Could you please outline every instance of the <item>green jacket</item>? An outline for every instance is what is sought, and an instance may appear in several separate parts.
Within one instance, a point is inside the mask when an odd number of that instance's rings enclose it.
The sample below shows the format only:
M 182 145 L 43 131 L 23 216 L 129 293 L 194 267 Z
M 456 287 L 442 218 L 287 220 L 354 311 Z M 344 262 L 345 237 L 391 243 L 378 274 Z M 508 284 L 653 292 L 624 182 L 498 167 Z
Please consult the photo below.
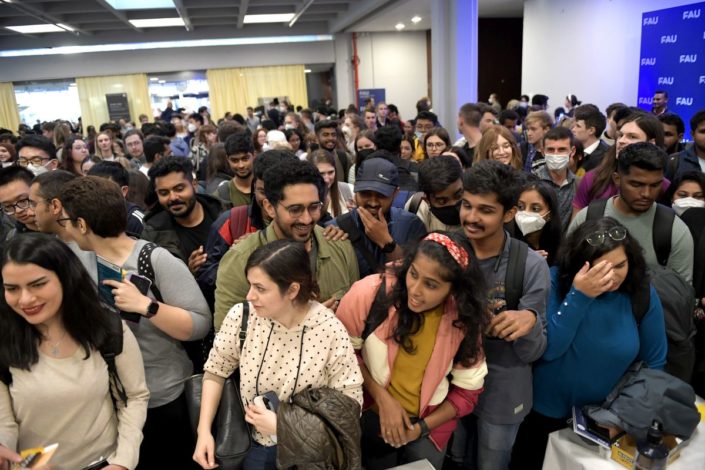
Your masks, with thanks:
M 217 274 L 216 282 L 214 328 L 218 331 L 227 313 L 233 306 L 246 300 L 249 286 L 245 273 L 245 266 L 250 255 L 258 248 L 278 239 L 274 230 L 274 224 L 270 224 L 266 229 L 257 232 L 231 247 L 221 260 Z M 314 229 L 314 236 L 318 248 L 316 268 L 316 277 L 320 292 L 320 301 L 323 302 L 333 297 L 340 299 L 359 278 L 359 271 L 355 252 L 349 241 L 326 241 L 323 236 L 323 228 L 317 225 Z

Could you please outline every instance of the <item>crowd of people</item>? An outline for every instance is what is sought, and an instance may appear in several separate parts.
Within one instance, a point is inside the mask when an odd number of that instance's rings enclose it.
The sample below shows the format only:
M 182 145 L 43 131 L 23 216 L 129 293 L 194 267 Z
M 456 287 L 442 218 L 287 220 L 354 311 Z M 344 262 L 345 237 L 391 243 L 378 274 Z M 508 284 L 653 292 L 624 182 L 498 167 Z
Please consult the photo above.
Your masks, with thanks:
M 306 467 L 384 469 L 426 458 L 434 468 L 541 469 L 549 433 L 567 427 L 573 407 L 601 403 L 635 360 L 665 370 L 705 392 L 705 109 L 690 118 L 691 143 L 682 142 L 685 126 L 681 117 L 667 111 L 668 95 L 659 90 L 652 112 L 615 102 L 604 111 L 570 94 L 552 116 L 546 95 L 524 96 L 502 107 L 497 98 L 460 106 L 457 122 L 440 124 L 428 98 L 419 99 L 415 117 L 403 120 L 396 106 L 382 102 L 337 111 L 326 104 L 314 111 L 277 101 L 214 121 L 204 107 L 188 115 L 170 105 L 158 116 L 102 124 L 98 131 L 60 120 L 0 133 L 0 191 L 3 294 L 0 305 L 0 468 L 20 460 L 19 451 L 59 443 L 51 464 L 56 469 L 217 468 L 215 423 L 227 378 L 236 377 L 253 443 L 242 464 L 245 470 Z M 184 383 L 193 373 L 203 373 L 200 416 L 193 430 Z M 666 276 L 686 295 L 663 295 L 659 281 Z M 307 408 L 313 389 L 326 404 Z M 324 425 L 309 425 L 312 414 Z

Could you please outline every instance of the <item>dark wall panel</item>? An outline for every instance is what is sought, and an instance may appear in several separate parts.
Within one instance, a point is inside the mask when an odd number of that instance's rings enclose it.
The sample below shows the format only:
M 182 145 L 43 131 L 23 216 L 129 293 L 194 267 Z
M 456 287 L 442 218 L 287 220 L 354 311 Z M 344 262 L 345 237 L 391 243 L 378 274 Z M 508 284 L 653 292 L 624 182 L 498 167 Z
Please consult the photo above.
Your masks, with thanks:
M 523 29 L 523 18 L 480 18 L 478 34 L 478 101 L 486 102 L 491 93 L 498 93 L 503 108 L 511 98 L 518 98 L 521 94 L 522 49 Z

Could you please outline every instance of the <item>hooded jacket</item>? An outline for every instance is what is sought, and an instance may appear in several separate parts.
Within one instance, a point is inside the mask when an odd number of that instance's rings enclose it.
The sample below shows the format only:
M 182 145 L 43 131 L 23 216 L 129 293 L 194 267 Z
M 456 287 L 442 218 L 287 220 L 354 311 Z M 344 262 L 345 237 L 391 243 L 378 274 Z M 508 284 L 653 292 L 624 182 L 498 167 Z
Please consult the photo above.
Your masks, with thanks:
M 307 389 L 295 395 L 290 403 L 281 403 L 277 415 L 277 467 L 281 469 L 297 468 L 316 469 L 337 469 L 354 470 L 361 469 L 361 456 L 360 406 L 358 402 L 338 391 L 324 387 L 317 389 Z

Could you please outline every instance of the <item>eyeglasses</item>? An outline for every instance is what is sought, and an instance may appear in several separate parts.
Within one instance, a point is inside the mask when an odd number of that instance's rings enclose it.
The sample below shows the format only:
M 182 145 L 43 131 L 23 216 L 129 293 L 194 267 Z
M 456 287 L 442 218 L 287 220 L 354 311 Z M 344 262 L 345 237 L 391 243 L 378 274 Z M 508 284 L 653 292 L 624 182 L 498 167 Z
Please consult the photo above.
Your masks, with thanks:
M 592 233 L 587 236 L 585 240 L 592 246 L 598 246 L 602 245 L 605 241 L 606 237 L 608 237 L 615 241 L 621 241 L 625 239 L 627 234 L 627 229 L 623 227 L 614 227 L 606 231 L 597 231 Z
M 434 149 L 442 149 L 446 147 L 446 144 L 442 142 L 438 143 L 428 142 L 426 145 L 427 148 Z
M 50 158 L 38 156 L 34 156 L 29 158 L 22 157 L 18 158 L 17 162 L 20 166 L 25 167 L 29 165 L 30 163 L 36 166 L 37 165 L 41 165 L 46 161 L 50 160 Z
M 318 215 L 321 212 L 323 204 L 322 202 L 316 202 L 306 206 L 300 204 L 296 204 L 288 206 L 284 206 L 284 209 L 286 209 L 291 217 L 296 218 L 301 217 L 304 213 L 304 211 L 308 210 L 308 213 L 312 216 Z
M 20 200 L 13 204 L 3 204 L 2 207 L 3 212 L 8 215 L 12 215 L 16 213 L 17 210 L 23 211 L 30 207 L 31 204 L 29 198 L 25 198 Z
M 67 217 L 63 217 L 56 220 L 56 222 L 62 227 L 66 227 L 66 222 L 69 221 L 74 222 L 78 220 L 77 218 Z

